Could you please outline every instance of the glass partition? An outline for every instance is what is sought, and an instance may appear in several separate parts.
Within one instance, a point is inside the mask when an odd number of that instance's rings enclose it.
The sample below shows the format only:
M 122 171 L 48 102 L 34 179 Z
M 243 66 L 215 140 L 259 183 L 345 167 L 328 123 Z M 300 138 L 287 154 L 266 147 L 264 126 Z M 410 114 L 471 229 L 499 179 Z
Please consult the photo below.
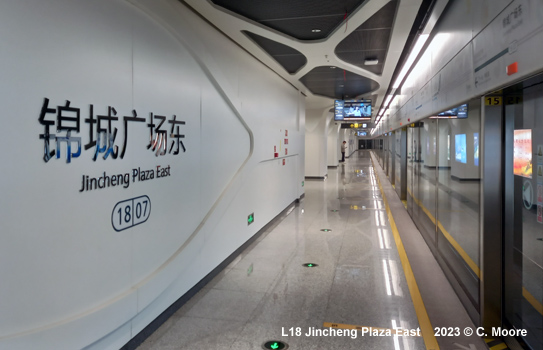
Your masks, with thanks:
M 425 119 L 417 124 L 414 132 L 412 148 L 416 149 L 417 162 L 413 161 L 413 182 L 412 189 L 408 191 L 407 195 L 412 198 L 413 204 L 413 219 L 428 244 L 434 245 L 436 234 L 436 194 L 435 189 L 437 142 L 437 121 L 430 119 Z
M 480 154 L 479 149 L 481 130 L 481 101 L 477 99 L 466 104 L 411 124 L 406 128 L 389 133 L 386 159 L 389 178 L 400 198 L 405 195 L 407 210 L 427 243 L 440 262 L 448 267 L 447 277 L 458 282 L 453 284 L 459 293 L 466 296 L 463 301 L 471 304 L 473 310 L 479 310 L 481 217 L 480 208 L 481 186 Z M 542 176 L 543 180 L 543 131 L 542 131 Z M 536 298 L 541 297 L 536 289 Z M 543 181 L 541 195 L 543 201 Z
M 446 119 L 438 119 L 438 133 L 437 190 L 437 245 L 440 253 L 463 287 L 474 306 L 478 309 L 479 299 L 479 279 L 480 275 L 479 264 L 480 238 L 480 203 L 481 173 L 479 163 L 479 138 L 481 125 L 480 116 L 480 102 L 476 100 L 470 103 L 466 113 L 462 118 Z
M 511 327 L 527 330 L 527 335 L 521 339 L 532 349 L 543 350 L 543 144 L 543 77 L 538 76 L 506 90 L 503 99 L 505 104 L 506 142 L 505 184 L 506 190 L 506 208 L 505 212 L 506 230 L 504 234 L 504 299 L 505 323 Z
M 394 160 L 395 154 L 395 137 L 393 132 L 389 132 L 387 137 L 388 139 L 388 146 L 389 144 L 388 151 L 388 169 L 387 174 L 389 178 L 392 185 L 396 184 L 395 183 L 394 177 L 395 169 L 395 158 Z
M 407 185 L 407 209 L 409 214 L 413 217 L 414 201 L 413 196 L 408 194 L 414 192 L 413 188 L 414 182 L 413 169 L 414 171 L 414 164 L 416 160 L 416 145 L 415 134 L 419 131 L 415 129 L 415 124 L 411 124 L 407 129 Z
M 395 169 L 394 180 L 394 187 L 396 191 L 397 192 L 398 192 L 401 185 L 402 178 L 401 177 L 401 164 L 402 160 L 401 153 L 401 130 L 396 130 L 395 134 L 394 132 L 395 138 L 394 140 L 395 144 L 395 148 L 394 146 L 395 154 L 395 164 L 394 171 Z

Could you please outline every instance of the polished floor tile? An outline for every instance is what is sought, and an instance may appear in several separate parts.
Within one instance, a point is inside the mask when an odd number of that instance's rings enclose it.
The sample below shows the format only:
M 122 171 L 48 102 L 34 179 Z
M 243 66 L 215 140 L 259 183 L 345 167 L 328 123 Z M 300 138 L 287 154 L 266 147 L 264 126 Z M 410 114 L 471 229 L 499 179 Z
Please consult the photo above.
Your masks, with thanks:
M 390 329 L 396 326 L 413 329 L 419 326 L 399 257 L 391 232 L 382 197 L 373 172 L 369 152 L 357 152 L 335 169 L 330 169 L 327 181 L 305 181 L 305 198 L 287 216 L 267 230 L 222 272 L 141 345 L 140 349 L 260 349 L 266 340 L 279 340 L 288 343 L 291 349 L 387 349 L 404 350 L 425 348 L 421 337 L 372 337 L 356 332 L 346 335 L 322 335 L 324 322 Z M 318 267 L 303 267 L 304 263 L 315 263 Z M 292 334 L 296 329 L 301 335 Z

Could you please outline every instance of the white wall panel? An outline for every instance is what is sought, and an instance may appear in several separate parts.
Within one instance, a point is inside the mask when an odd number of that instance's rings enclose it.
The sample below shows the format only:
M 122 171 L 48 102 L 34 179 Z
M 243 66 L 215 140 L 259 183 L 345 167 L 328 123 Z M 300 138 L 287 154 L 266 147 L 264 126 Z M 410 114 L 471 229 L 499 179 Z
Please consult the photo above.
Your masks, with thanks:
M 514 0 L 478 0 L 476 1 L 470 1 L 468 5 L 470 7 L 472 14 L 472 31 L 474 34 L 478 33 L 487 25 L 507 7 Z
M 0 203 L 0 296 L 0 349 L 118 349 L 287 206 L 303 194 L 305 99 L 293 88 L 175 0 L 47 1 L 32 0 L 0 3 L 0 31 L 9 35 L 0 36 L 0 46 L 7 49 L 0 57 L 0 100 L 6 112 L 1 117 L 5 134 L 0 143 L 6 151 L 0 157 L 5 169 L 19 169 L 4 174 L 0 183 L 3 199 Z M 56 109 L 70 99 L 72 107 L 80 108 L 80 130 L 70 136 L 81 137 L 82 147 L 89 142 L 89 116 L 92 103 L 94 117 L 108 114 L 108 107 L 115 107 L 119 120 L 112 121 L 112 130 L 118 128 L 114 144 L 121 153 L 125 139 L 123 118 L 136 116 L 145 120 L 128 122 L 125 157 L 103 159 L 103 152 L 93 161 L 95 146 L 66 162 L 67 146 L 60 146 L 61 159 L 42 160 L 45 142 L 38 137 L 46 129 L 38 120 L 45 97 L 50 99 L 49 107 Z M 117 202 L 144 195 L 151 199 L 151 214 L 146 222 L 119 232 L 113 230 L 112 211 Z M 84 176 L 98 178 L 103 175 L 129 174 L 129 185 L 80 191 Z M 158 155 L 147 147 L 150 141 L 150 112 L 157 127 L 157 116 L 167 117 L 162 129 L 168 138 L 166 155 Z M 186 152 L 170 154 L 172 116 L 187 123 L 179 126 Z M 131 172 L 135 169 L 154 170 L 154 179 L 135 182 Z M 47 114 L 45 120 L 55 122 L 49 132 L 63 137 L 67 131 L 57 131 L 56 115 Z M 275 145 L 288 150 L 283 159 L 272 160 Z M 170 176 L 156 179 L 156 167 L 170 168 Z M 247 214 L 255 212 L 256 223 L 247 227 Z
M 411 119 L 412 122 L 461 104 L 469 100 L 499 89 L 543 70 L 543 63 L 540 59 L 541 47 L 543 47 L 543 4 L 536 0 L 486 0 L 478 1 L 463 0 L 450 2 L 434 30 L 431 42 L 419 61 L 408 77 L 402 89 L 398 104 L 392 104 L 383 122 L 384 127 L 380 132 L 398 128 Z M 428 88 L 432 99 L 430 109 L 426 105 Z M 517 71 L 510 70 L 516 62 Z
M 543 44 L 543 5 L 540 1 L 530 0 L 517 0 L 512 3 L 487 27 L 474 39 L 473 44 L 474 54 L 475 84 L 477 91 L 481 94 L 519 78 L 524 75 L 529 75 L 541 70 L 542 63 L 539 58 Z M 516 62 L 518 63 L 518 73 L 508 75 L 506 70 L 508 66 Z
M 438 33 L 434 38 L 435 43 L 432 52 L 432 76 L 438 72 L 466 45 L 473 39 L 472 26 L 472 14 L 473 8 L 472 3 L 475 1 L 467 0 L 461 0 L 459 1 L 449 1 L 445 14 L 440 20 L 437 27 Z

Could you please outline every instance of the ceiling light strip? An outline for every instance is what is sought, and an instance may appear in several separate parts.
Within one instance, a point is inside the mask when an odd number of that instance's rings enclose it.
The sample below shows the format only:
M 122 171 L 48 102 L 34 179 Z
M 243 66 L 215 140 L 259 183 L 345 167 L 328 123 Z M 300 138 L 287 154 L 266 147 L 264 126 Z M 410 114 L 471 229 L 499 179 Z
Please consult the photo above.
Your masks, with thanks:
M 429 36 L 429 34 L 421 34 L 418 38 L 416 43 L 401 71 L 394 84 L 393 88 L 397 89 L 398 88 L 417 57 Z

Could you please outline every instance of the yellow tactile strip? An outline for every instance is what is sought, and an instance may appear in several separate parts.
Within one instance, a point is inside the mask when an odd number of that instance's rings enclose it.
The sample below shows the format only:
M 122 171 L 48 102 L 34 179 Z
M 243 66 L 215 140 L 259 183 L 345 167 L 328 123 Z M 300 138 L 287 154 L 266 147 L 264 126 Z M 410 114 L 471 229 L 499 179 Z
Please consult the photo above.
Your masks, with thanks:
M 377 181 L 382 195 L 391 228 L 398 251 L 406 279 L 415 310 L 421 330 L 423 339 L 427 350 L 438 350 L 440 349 L 434 334 L 434 330 L 432 326 L 416 281 L 404 247 L 402 242 L 396 225 L 388 204 L 387 198 L 384 193 L 379 177 L 376 176 Z M 372 165 L 375 167 L 372 158 Z

